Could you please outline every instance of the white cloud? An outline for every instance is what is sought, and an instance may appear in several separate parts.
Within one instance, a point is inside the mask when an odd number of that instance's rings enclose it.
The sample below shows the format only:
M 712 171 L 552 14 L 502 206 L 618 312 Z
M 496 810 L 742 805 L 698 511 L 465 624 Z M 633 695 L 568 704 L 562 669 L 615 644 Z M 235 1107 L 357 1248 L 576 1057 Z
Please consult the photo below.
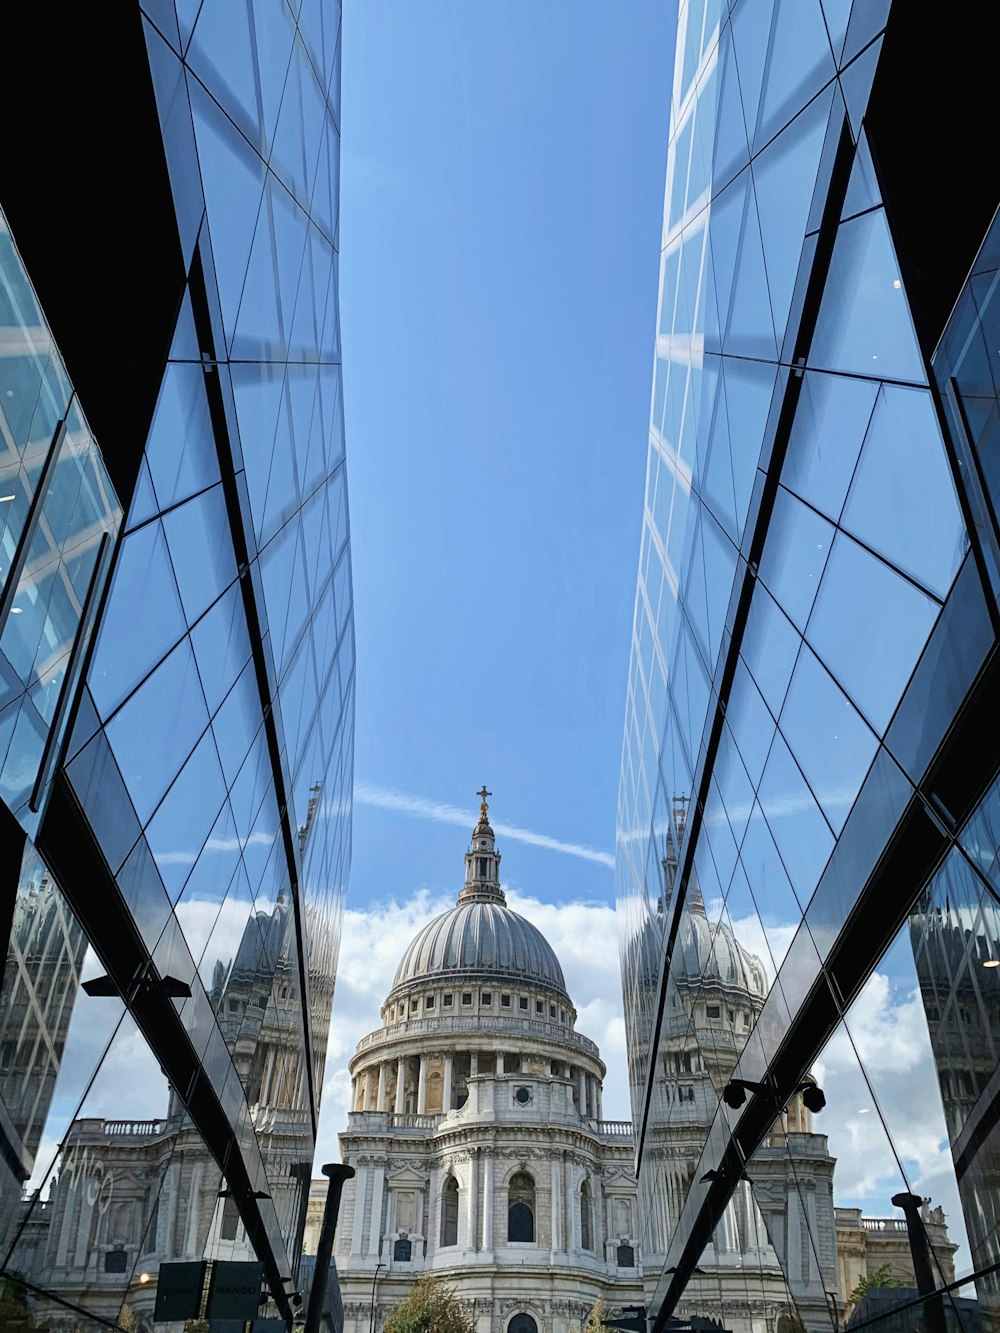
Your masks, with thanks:
M 316 1163 L 340 1159 L 337 1134 L 346 1127 L 351 1092 L 347 1064 L 360 1038 L 381 1025 L 379 1009 L 392 986 L 395 970 L 407 945 L 425 923 L 454 906 L 454 897 L 422 890 L 403 902 L 380 903 L 366 910 L 346 909 L 325 1076 Z M 552 904 L 509 890 L 508 905 L 536 925 L 554 948 L 563 968 L 568 991 L 578 1010 L 576 1029 L 596 1042 L 608 1069 L 604 1084 L 603 1111 L 607 1119 L 631 1119 L 625 1060 L 625 1043 L 615 910 L 608 905 L 587 903 Z
M 358 781 L 354 787 L 354 802 L 361 804 L 414 816 L 467 829 L 476 822 L 477 814 L 446 803 L 435 802 L 397 791 Z M 582 844 L 567 842 L 513 825 L 494 822 L 493 827 L 497 835 L 526 844 L 537 846 L 597 863 L 613 869 L 615 862 L 612 854 Z
M 889 1199 L 897 1191 L 910 1188 L 944 1208 L 952 1240 L 961 1246 L 955 1258 L 957 1272 L 968 1264 L 968 1247 L 935 1066 L 922 1001 L 914 979 L 910 986 L 893 985 L 888 976 L 878 972 L 872 975 L 850 1009 L 846 1023 L 839 1026 L 813 1070 L 827 1095 L 827 1107 L 814 1121 L 814 1129 L 828 1136 L 830 1152 L 836 1157 L 835 1194 L 838 1204 L 862 1207 L 867 1215 L 898 1216 Z

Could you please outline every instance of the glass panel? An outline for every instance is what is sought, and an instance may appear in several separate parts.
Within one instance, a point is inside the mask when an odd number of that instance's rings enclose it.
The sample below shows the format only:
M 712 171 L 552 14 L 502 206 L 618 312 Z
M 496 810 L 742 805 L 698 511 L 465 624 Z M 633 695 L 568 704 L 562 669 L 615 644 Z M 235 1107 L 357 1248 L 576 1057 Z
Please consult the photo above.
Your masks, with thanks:
M 870 765 L 877 746 L 877 738 L 807 647 L 800 652 L 786 700 L 779 720 L 782 731 L 805 774 L 834 832 L 839 834 Z
M 717 187 L 723 186 L 748 160 L 748 148 L 731 25 L 727 25 L 720 40 L 720 60 L 722 71 L 714 157 L 713 183 Z
M 781 477 L 782 484 L 828 515 L 834 522 L 838 521 L 872 414 L 879 385 L 871 381 L 809 372 L 804 378 Z
M 759 800 L 801 907 L 808 902 L 833 847 L 833 836 L 782 737 L 779 733 L 774 739 L 759 790 Z
M 742 656 L 771 712 L 776 717 L 780 712 L 801 643 L 801 639 L 791 624 L 762 586 L 758 585 L 754 593 L 741 646 Z
M 784 333 L 827 126 L 831 95 L 819 98 L 796 118 L 754 161 L 752 168 L 766 264 L 768 286 L 775 329 L 780 341 Z M 809 6 L 789 3 L 784 0 L 782 12 L 791 11 L 806 16 Z M 769 82 L 778 75 L 773 63 L 780 58 L 777 49 L 772 55 L 772 70 Z
M 881 736 L 885 729 L 939 611 L 936 604 L 841 532 L 836 537 L 815 609 L 808 627 L 809 642 Z M 864 642 L 866 651 L 859 655 L 854 645 Z
M 944 598 L 958 569 L 968 542 L 930 392 L 886 385 L 881 390 L 844 512 L 843 525 L 861 540 L 939 596 Z
M 789 492 L 779 488 L 775 501 L 759 574 L 783 610 L 800 630 L 804 630 L 817 594 L 834 537 L 834 530 L 828 522 L 794 498 Z
M 264 183 L 264 164 L 243 138 L 196 83 L 191 84 L 191 93 L 198 152 L 211 234 L 214 265 L 228 341 L 235 325 Z
M 165 509 L 219 481 L 218 458 L 204 385 L 204 368 L 200 365 L 175 362 L 167 366 L 145 455 L 160 509 Z M 133 502 L 130 521 L 134 523 L 139 519 Z
M 190 643 L 185 639 L 143 684 L 107 725 L 106 732 L 137 813 L 144 824 L 191 752 L 209 722 Z M 162 720 L 168 716 L 174 721 L 170 729 L 163 729 Z
M 743 4 L 736 7 L 732 20 L 733 38 L 738 59 L 739 79 L 745 124 L 748 138 L 752 143 L 758 116 L 758 108 L 773 19 L 775 0 L 744 0 Z
M 861 128 L 868 103 L 881 50 L 881 42 L 876 42 L 864 51 L 849 65 L 842 71 L 840 82 L 854 134 L 857 136 Z M 860 12 L 860 5 L 855 12 Z
M 211 729 L 204 735 L 158 808 L 147 830 L 150 848 L 171 902 L 175 901 L 200 853 L 204 842 L 225 799 L 226 791 Z
M 222 592 L 236 578 L 236 565 L 225 498 L 220 484 L 170 511 L 162 520 L 180 596 L 188 622 L 193 622 Z
M 740 856 L 749 889 L 766 932 L 767 946 L 776 971 L 780 966 L 800 921 L 801 911 L 773 837 L 760 805 L 756 803 L 741 848 Z M 738 883 L 734 877 L 734 889 Z
M 775 16 L 760 114 L 760 122 L 754 144 L 755 150 L 767 142 L 815 92 L 834 76 L 834 65 L 819 0 L 779 0 Z
M 187 57 L 192 68 L 243 131 L 252 143 L 260 144 L 262 139 L 258 111 L 258 84 L 255 75 L 254 46 L 249 21 L 249 7 L 241 4 L 234 7 L 223 0 L 203 0 Z
M 126 536 L 122 542 L 87 681 L 101 716 L 106 718 L 140 680 L 184 633 L 185 623 L 162 528 L 158 521 Z
M 907 306 L 884 213 L 881 208 L 840 224 L 823 299 L 808 358 L 810 366 L 865 375 L 909 380 L 921 384 L 926 382 L 924 367 Z
M 775 338 L 754 189 L 751 183 L 748 205 L 744 220 L 732 302 L 724 347 L 727 354 L 772 360 L 776 357 Z
M 845 219 L 853 215 L 880 205 L 882 201 L 877 179 L 866 136 L 862 133 L 858 139 L 854 164 L 852 168 L 842 215 Z

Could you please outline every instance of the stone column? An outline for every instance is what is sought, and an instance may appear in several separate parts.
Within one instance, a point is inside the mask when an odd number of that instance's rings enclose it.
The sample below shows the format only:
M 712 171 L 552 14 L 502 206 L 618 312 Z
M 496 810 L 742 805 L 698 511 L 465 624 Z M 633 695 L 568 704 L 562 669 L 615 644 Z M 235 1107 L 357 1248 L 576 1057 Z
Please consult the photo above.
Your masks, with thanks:
M 385 1102 L 386 1096 L 385 1062 L 380 1062 L 378 1068 L 377 1100 L 376 1105 L 376 1109 L 380 1112 L 384 1112 L 386 1108 Z
M 356 1177 L 353 1182 L 354 1192 L 354 1209 L 351 1244 L 351 1255 L 362 1255 L 363 1234 L 363 1227 L 367 1185 L 367 1165 L 360 1165 L 357 1169 Z
M 444 1059 L 443 1100 L 442 1110 L 447 1114 L 452 1108 L 453 1052 L 446 1052 Z
M 369 1073 L 367 1069 L 361 1073 L 359 1080 L 359 1110 L 367 1111 L 369 1108 L 368 1101 L 369 1079 Z
M 468 1209 L 468 1249 L 473 1252 L 479 1249 L 478 1236 L 478 1147 L 470 1153 L 469 1170 Z
M 405 1110 L 405 1088 L 406 1062 L 404 1057 L 399 1057 L 397 1061 L 397 1079 L 395 1095 L 395 1114 L 403 1114 Z
M 368 1255 L 378 1257 L 381 1237 L 381 1220 L 385 1172 L 385 1164 L 380 1164 L 372 1168 L 373 1187 L 368 1242 Z
M 786 1190 L 786 1212 L 785 1235 L 786 1240 L 785 1271 L 795 1275 L 796 1286 L 801 1283 L 802 1263 L 801 1240 L 801 1216 L 798 1189 L 793 1187 Z
M 529 1072 L 528 1061 L 529 1057 L 526 1053 L 522 1053 L 520 1059 L 520 1070 L 521 1074 L 526 1074 Z
M 273 1047 L 268 1050 L 258 1098 L 259 1103 L 267 1105 L 272 1101 L 271 1086 L 275 1062 L 275 1051 Z
M 563 1249 L 561 1218 L 562 1207 L 561 1200 L 561 1183 L 562 1169 L 561 1162 L 558 1158 L 554 1158 L 551 1164 L 551 1249 L 553 1254 Z
M 417 1114 L 422 1115 L 426 1114 L 426 1091 L 427 1069 L 427 1059 L 425 1055 L 421 1054 L 419 1058 L 418 1090 L 417 1099 Z
M 602 1090 L 602 1086 L 599 1082 L 596 1086 L 596 1118 L 599 1120 L 603 1119 Z
M 483 1203 L 483 1249 L 488 1252 L 493 1251 L 494 1199 L 494 1160 L 488 1151 L 484 1158 Z
M 473 1050 L 470 1055 L 470 1078 L 478 1075 L 478 1051 Z
M 586 1096 L 587 1098 L 586 1085 L 586 1072 L 581 1068 L 578 1072 L 578 1086 L 579 1108 L 580 1115 L 586 1118 L 587 1114 Z
M 184 1245 L 184 1255 L 198 1256 L 198 1219 L 199 1205 L 201 1201 L 201 1183 L 204 1167 L 202 1162 L 196 1161 L 192 1169 L 188 1199 L 188 1213 Z
M 575 1215 L 578 1211 L 576 1207 L 576 1197 L 572 1182 L 572 1166 L 564 1152 L 563 1158 L 564 1186 L 563 1193 L 565 1250 L 571 1253 L 575 1247 L 575 1234 L 576 1228 Z
M 504 1074 L 504 1052 L 497 1052 L 496 1057 L 496 1074 L 499 1076 Z

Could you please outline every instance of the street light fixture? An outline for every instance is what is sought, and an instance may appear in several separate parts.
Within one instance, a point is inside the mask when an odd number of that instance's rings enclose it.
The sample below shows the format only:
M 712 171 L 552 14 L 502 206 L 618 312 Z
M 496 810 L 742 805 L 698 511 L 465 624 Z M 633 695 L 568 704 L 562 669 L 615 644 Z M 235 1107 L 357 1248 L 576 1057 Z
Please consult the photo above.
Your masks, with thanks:
M 373 1277 L 370 1311 L 370 1326 L 369 1333 L 373 1333 L 374 1326 L 375 1306 L 375 1297 L 376 1285 L 379 1271 L 387 1265 L 381 1262 L 377 1264 Z
M 738 1109 L 745 1104 L 748 1092 L 765 1096 L 778 1107 L 782 1106 L 789 1098 L 782 1098 L 779 1092 L 770 1084 L 738 1079 L 732 1079 L 723 1089 L 723 1102 L 732 1109 Z M 826 1096 L 814 1081 L 810 1079 L 799 1082 L 788 1097 L 801 1092 L 803 1103 L 807 1109 L 814 1113 L 821 1111 L 826 1105 Z

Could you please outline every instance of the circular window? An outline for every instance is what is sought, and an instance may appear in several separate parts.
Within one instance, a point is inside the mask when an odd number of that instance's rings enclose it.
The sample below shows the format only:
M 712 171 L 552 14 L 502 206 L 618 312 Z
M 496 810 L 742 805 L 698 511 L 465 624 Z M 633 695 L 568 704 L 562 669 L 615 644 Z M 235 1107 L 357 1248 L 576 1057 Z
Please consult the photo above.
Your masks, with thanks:
M 530 1103 L 532 1099 L 532 1095 L 529 1088 L 522 1086 L 514 1090 L 514 1100 L 521 1105 L 526 1105 Z
M 480 848 L 485 848 L 487 844 L 485 839 L 481 839 L 479 843 Z

